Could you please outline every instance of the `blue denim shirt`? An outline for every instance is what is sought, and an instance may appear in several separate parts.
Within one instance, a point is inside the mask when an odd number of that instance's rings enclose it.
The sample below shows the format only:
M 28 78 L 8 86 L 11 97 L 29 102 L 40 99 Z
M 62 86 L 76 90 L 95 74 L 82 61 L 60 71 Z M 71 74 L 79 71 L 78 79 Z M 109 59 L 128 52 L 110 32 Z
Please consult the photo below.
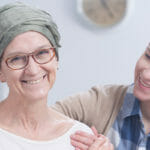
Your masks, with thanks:
M 130 85 L 128 89 L 125 97 L 124 102 L 118 115 L 112 127 L 109 131 L 107 136 L 109 137 L 110 141 L 114 144 L 115 150 L 150 150 L 150 133 L 146 135 L 145 133 L 144 126 L 142 122 L 142 114 L 140 108 L 139 101 L 133 94 L 133 85 Z

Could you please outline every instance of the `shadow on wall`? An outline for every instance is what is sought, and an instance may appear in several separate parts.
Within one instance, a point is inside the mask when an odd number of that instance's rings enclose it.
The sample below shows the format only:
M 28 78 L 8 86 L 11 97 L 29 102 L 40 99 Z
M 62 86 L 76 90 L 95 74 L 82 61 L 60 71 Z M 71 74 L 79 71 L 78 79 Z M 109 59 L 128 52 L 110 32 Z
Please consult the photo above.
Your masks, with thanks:
M 0 83 L 0 101 L 1 101 L 7 97 L 9 91 L 8 87 L 6 83 Z

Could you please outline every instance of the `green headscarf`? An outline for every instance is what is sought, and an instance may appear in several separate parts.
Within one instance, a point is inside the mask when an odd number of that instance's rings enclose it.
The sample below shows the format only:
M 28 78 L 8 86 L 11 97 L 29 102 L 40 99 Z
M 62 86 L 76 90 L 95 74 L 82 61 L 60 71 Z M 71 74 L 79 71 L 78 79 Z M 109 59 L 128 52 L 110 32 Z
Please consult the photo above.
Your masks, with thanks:
M 58 59 L 58 47 L 60 47 L 59 43 L 60 39 L 60 35 L 57 28 L 56 24 L 53 21 L 51 16 L 47 12 L 40 10 L 36 8 L 31 7 L 20 2 L 17 2 L 9 4 L 0 7 L 0 56 L 1 56 L 3 52 L 8 45 L 13 39 L 13 38 L 22 33 L 29 31 L 36 31 L 44 35 L 56 49 L 56 55 Z

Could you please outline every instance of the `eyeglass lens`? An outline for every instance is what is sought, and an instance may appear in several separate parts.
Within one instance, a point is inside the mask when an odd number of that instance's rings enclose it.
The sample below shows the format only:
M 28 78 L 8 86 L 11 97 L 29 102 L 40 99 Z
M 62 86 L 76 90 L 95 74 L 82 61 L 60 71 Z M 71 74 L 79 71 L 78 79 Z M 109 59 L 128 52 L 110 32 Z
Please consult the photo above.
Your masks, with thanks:
M 50 48 L 48 49 L 43 49 L 33 52 L 35 53 L 27 54 L 19 54 L 11 57 L 6 60 L 6 62 L 8 66 L 9 67 L 13 69 L 19 69 L 23 68 L 27 65 L 29 60 L 29 56 L 31 55 L 36 63 L 43 64 L 48 62 L 52 59 L 55 54 L 55 53 L 54 49 Z

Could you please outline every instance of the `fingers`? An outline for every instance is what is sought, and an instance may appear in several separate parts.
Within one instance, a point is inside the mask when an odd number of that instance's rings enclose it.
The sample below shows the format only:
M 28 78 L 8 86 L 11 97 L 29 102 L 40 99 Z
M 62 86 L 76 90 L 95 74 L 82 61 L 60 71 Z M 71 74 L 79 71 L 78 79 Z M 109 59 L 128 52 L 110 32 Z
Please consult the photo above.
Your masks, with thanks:
M 75 141 L 89 146 L 90 145 L 94 142 L 97 137 L 94 135 L 81 131 L 77 131 L 76 133 L 70 136 L 71 137 L 71 141 Z
M 109 142 L 105 142 L 102 146 L 100 146 L 98 150 L 114 150 L 114 149 L 113 145 Z
M 90 147 L 82 143 L 75 141 L 71 140 L 72 147 L 73 145 L 75 148 L 75 150 L 88 150 L 88 147 Z
M 114 148 L 112 144 L 110 143 L 109 139 L 103 136 L 102 136 L 98 138 L 97 138 L 94 143 L 90 146 L 88 150 L 114 150 Z
M 93 137 L 91 138 L 96 137 L 95 135 L 82 131 L 76 131 L 75 134 L 78 135 L 84 136 L 89 138 Z
M 98 138 L 98 134 L 99 135 L 97 130 L 96 130 L 95 126 L 92 126 L 91 129 L 94 135 L 96 135 Z
M 111 145 L 111 149 L 109 150 L 114 150 L 114 147 L 112 143 Z
M 90 146 L 88 150 L 99 150 L 99 147 L 103 145 L 105 143 L 106 139 L 104 138 L 100 138 L 102 137 L 98 138 L 97 138 L 94 143 Z
M 92 128 L 94 135 L 92 134 L 87 133 L 82 131 L 78 131 L 74 134 L 73 134 L 69 137 L 71 137 L 71 142 L 72 146 L 76 147 L 75 148 L 75 150 L 114 150 L 113 146 L 110 142 L 108 138 L 103 135 L 99 134 L 98 134 L 97 130 L 93 127 Z
M 83 150 L 81 149 L 76 147 L 75 150 Z
M 97 137 L 95 135 L 91 134 L 81 131 L 77 131 L 77 133 L 76 131 L 74 135 L 73 133 L 70 137 L 71 137 L 71 142 L 72 146 L 76 147 L 76 150 L 80 149 L 81 150 L 88 150 L 88 147 L 90 147 L 90 145 L 94 143 L 94 142 Z

